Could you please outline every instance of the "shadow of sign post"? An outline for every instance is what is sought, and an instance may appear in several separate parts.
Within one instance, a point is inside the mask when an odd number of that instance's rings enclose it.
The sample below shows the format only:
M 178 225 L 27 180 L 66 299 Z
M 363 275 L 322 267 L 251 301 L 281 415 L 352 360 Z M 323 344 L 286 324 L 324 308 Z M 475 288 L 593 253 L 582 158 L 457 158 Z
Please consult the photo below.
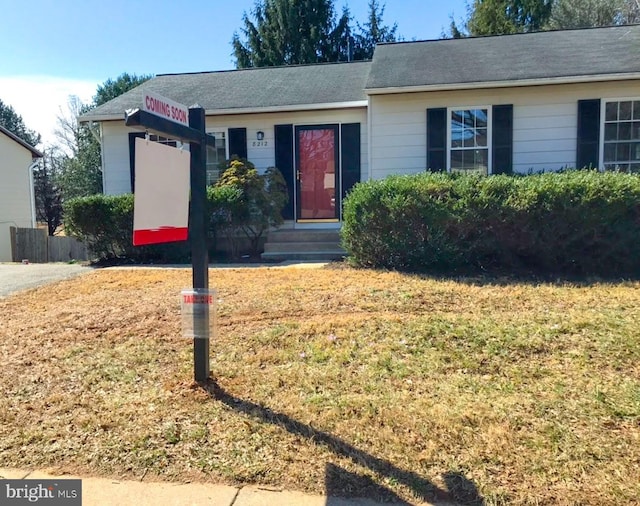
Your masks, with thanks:
M 452 505 L 457 503 L 472 506 L 484 506 L 485 502 L 474 483 L 458 472 L 448 472 L 442 477 L 447 485 L 447 491 L 412 471 L 399 468 L 392 463 L 361 450 L 350 443 L 328 433 L 321 431 L 288 416 L 256 403 L 236 397 L 225 391 L 213 379 L 200 384 L 212 399 L 219 401 L 235 411 L 242 413 L 259 421 L 281 427 L 291 434 L 303 437 L 327 448 L 335 454 L 349 459 L 355 463 L 383 477 L 390 478 L 404 485 L 423 500 L 444 502 Z M 351 473 L 332 464 L 327 464 L 325 480 L 327 496 L 341 494 L 352 489 L 355 495 L 363 490 L 377 498 L 386 502 L 393 501 L 408 504 L 400 499 L 393 491 L 377 484 L 370 478 Z

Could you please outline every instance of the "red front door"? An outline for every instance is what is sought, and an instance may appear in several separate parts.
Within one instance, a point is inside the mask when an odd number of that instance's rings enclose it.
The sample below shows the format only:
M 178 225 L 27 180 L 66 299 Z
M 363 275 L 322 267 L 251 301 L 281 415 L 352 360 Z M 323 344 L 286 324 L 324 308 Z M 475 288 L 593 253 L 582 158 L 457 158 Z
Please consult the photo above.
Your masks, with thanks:
M 296 127 L 297 151 L 296 161 L 297 167 L 297 217 L 298 221 L 333 220 L 338 220 L 336 201 L 338 182 L 338 127 L 334 125 L 325 125 L 321 126 L 312 126 Z

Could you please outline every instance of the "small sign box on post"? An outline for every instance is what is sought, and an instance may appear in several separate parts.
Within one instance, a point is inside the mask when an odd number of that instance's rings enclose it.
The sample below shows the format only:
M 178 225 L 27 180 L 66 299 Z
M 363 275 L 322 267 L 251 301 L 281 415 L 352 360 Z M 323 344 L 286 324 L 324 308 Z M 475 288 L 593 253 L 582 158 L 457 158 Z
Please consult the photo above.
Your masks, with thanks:
M 181 291 L 181 306 L 183 337 L 191 339 L 210 339 L 210 337 L 215 337 L 216 307 L 216 291 L 207 289 L 186 289 Z

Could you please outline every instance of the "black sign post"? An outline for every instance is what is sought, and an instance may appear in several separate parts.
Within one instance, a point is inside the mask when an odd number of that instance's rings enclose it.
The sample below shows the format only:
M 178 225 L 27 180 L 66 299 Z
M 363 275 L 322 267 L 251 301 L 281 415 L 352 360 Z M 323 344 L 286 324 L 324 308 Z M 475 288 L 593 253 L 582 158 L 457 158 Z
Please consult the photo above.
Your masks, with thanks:
M 189 218 L 189 237 L 191 242 L 192 264 L 192 282 L 194 291 L 209 289 L 207 236 L 208 220 L 206 194 L 206 145 L 215 145 L 215 138 L 205 133 L 205 110 L 198 106 L 191 106 L 189 110 L 189 127 L 139 109 L 125 112 L 125 126 L 143 128 L 166 137 L 190 142 L 190 188 L 191 194 Z M 193 341 L 194 359 L 194 380 L 200 382 L 205 381 L 209 376 L 209 311 L 204 314 L 205 322 L 200 324 L 206 329 L 206 337 L 195 337 Z

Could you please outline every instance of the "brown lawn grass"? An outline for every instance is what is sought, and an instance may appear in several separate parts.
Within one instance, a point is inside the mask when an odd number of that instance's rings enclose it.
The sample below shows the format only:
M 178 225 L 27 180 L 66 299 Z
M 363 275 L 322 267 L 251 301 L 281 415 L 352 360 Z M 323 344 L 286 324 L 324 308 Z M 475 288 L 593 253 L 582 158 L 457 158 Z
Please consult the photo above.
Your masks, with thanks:
M 192 343 L 180 337 L 179 291 L 190 285 L 190 270 L 98 270 L 85 276 L 0 300 L 0 467 L 52 467 L 62 471 L 101 475 L 262 484 L 337 495 L 358 495 L 410 501 L 448 499 L 474 504 L 640 504 L 640 283 L 576 285 L 453 281 L 366 270 L 249 268 L 211 270 L 211 286 L 218 289 L 218 336 L 211 342 L 214 383 L 202 388 L 192 383 Z

